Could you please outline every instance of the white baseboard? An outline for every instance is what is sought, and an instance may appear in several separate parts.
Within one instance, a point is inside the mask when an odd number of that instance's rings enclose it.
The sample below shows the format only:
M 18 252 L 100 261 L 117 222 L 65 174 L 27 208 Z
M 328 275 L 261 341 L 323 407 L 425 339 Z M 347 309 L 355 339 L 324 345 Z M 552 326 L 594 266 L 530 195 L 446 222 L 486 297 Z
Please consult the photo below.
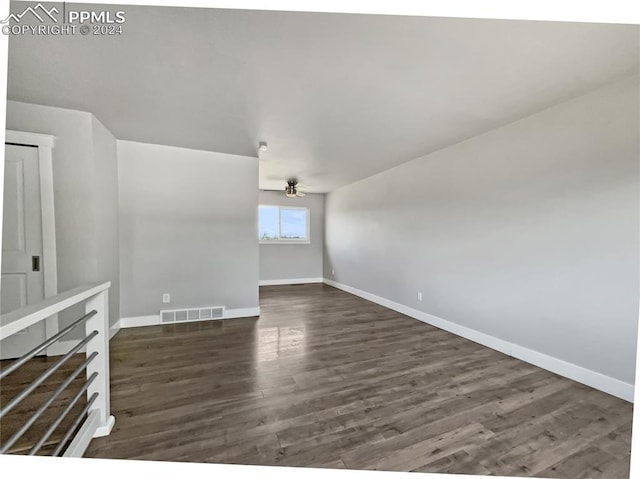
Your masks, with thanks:
M 50 346 L 46 351 L 47 356 L 57 356 L 66 354 L 82 339 L 74 339 L 76 340 L 58 341 Z M 110 327 L 109 334 L 109 341 L 118 333 L 121 328 L 120 324 L 121 322 L 120 320 Z M 84 346 L 77 352 L 83 353 L 87 350 Z
M 634 385 L 562 360 L 460 325 L 415 309 L 338 282 L 325 278 L 324 283 L 339 289 L 439 328 L 506 354 L 591 387 L 633 403 L 634 395 Z
M 67 448 L 63 454 L 64 457 L 82 457 L 98 428 L 99 420 L 99 411 L 95 409 L 89 412 L 89 414 L 87 418 L 71 443 Z
M 120 319 L 120 327 L 124 329 L 125 328 L 140 327 L 147 326 L 151 326 L 160 324 L 160 318 L 159 314 L 155 315 L 133 317 L 124 317 Z
M 71 443 L 67 448 L 63 454 L 64 457 L 82 457 L 89 445 L 92 438 L 108 436 L 111 432 L 115 423 L 115 417 L 110 415 L 105 426 L 99 426 L 99 409 L 92 409 L 87 418 Z
M 107 420 L 107 421 L 106 425 L 97 427 L 94 432 L 93 435 L 94 438 L 108 436 L 111 432 L 115 424 L 115 417 L 111 414 Z
M 225 310 L 225 313 L 223 319 L 242 318 L 251 317 L 255 317 L 260 315 L 260 307 L 255 307 L 253 308 L 240 308 Z
M 324 278 L 296 278 L 292 279 L 287 279 L 265 280 L 259 280 L 259 286 L 284 285 L 304 284 L 315 283 L 322 283 Z
M 109 339 L 111 340 L 120 330 L 121 328 L 121 322 L 119 319 L 115 324 L 111 326 L 110 331 Z
M 120 323 L 120 328 L 128 328 L 150 326 L 165 324 L 160 322 L 160 315 L 155 315 L 121 318 Z M 260 316 L 260 307 L 255 307 L 253 308 L 247 308 L 225 309 L 224 317 L 207 320 L 208 321 L 213 320 L 228 319 Z M 177 324 L 175 323 L 168 323 L 169 324 Z
M 46 356 L 58 356 L 67 354 L 81 339 L 75 339 L 77 340 L 58 341 L 46 349 Z M 86 349 L 83 346 L 77 353 L 84 353 Z

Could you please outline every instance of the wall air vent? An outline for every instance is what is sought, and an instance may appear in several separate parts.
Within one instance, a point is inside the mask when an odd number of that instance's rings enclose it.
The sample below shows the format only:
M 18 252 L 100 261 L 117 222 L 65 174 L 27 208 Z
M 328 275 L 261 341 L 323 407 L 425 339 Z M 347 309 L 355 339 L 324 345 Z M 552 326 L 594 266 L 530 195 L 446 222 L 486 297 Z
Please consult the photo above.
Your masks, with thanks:
M 224 316 L 224 306 L 213 306 L 209 307 L 168 310 L 161 310 L 160 314 L 161 324 L 174 323 L 209 320 L 222 319 Z

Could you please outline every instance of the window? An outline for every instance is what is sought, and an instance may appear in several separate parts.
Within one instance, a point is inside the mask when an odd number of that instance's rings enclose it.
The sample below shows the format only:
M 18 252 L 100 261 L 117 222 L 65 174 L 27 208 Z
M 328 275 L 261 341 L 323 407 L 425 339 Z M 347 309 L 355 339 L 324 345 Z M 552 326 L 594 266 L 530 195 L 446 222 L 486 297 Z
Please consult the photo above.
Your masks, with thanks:
M 309 226 L 309 212 L 308 208 L 259 205 L 259 227 L 258 234 L 260 243 L 310 243 Z

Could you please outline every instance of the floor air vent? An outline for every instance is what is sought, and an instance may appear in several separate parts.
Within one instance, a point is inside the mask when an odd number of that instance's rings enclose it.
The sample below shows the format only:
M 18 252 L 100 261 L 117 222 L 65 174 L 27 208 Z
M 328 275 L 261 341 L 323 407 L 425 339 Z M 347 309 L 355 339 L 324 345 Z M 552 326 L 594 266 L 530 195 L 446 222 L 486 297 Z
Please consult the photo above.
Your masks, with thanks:
M 216 306 L 214 307 L 195 308 L 171 310 L 161 310 L 160 313 L 161 323 L 170 323 L 196 321 L 220 319 L 224 317 L 224 306 Z

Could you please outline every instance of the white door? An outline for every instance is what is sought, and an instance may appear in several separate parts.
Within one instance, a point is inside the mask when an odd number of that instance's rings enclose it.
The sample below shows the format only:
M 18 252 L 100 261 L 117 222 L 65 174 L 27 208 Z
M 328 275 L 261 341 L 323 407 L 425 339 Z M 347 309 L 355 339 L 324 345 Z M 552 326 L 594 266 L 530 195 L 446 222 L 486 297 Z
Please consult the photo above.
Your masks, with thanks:
M 7 144 L 5 148 L 1 275 L 0 284 L 0 309 L 3 314 L 40 301 L 44 298 L 44 287 L 42 253 L 42 218 L 40 196 L 39 156 L 37 147 Z M 0 359 L 19 357 L 45 340 L 44 322 L 40 322 L 6 339 L 0 341 Z

